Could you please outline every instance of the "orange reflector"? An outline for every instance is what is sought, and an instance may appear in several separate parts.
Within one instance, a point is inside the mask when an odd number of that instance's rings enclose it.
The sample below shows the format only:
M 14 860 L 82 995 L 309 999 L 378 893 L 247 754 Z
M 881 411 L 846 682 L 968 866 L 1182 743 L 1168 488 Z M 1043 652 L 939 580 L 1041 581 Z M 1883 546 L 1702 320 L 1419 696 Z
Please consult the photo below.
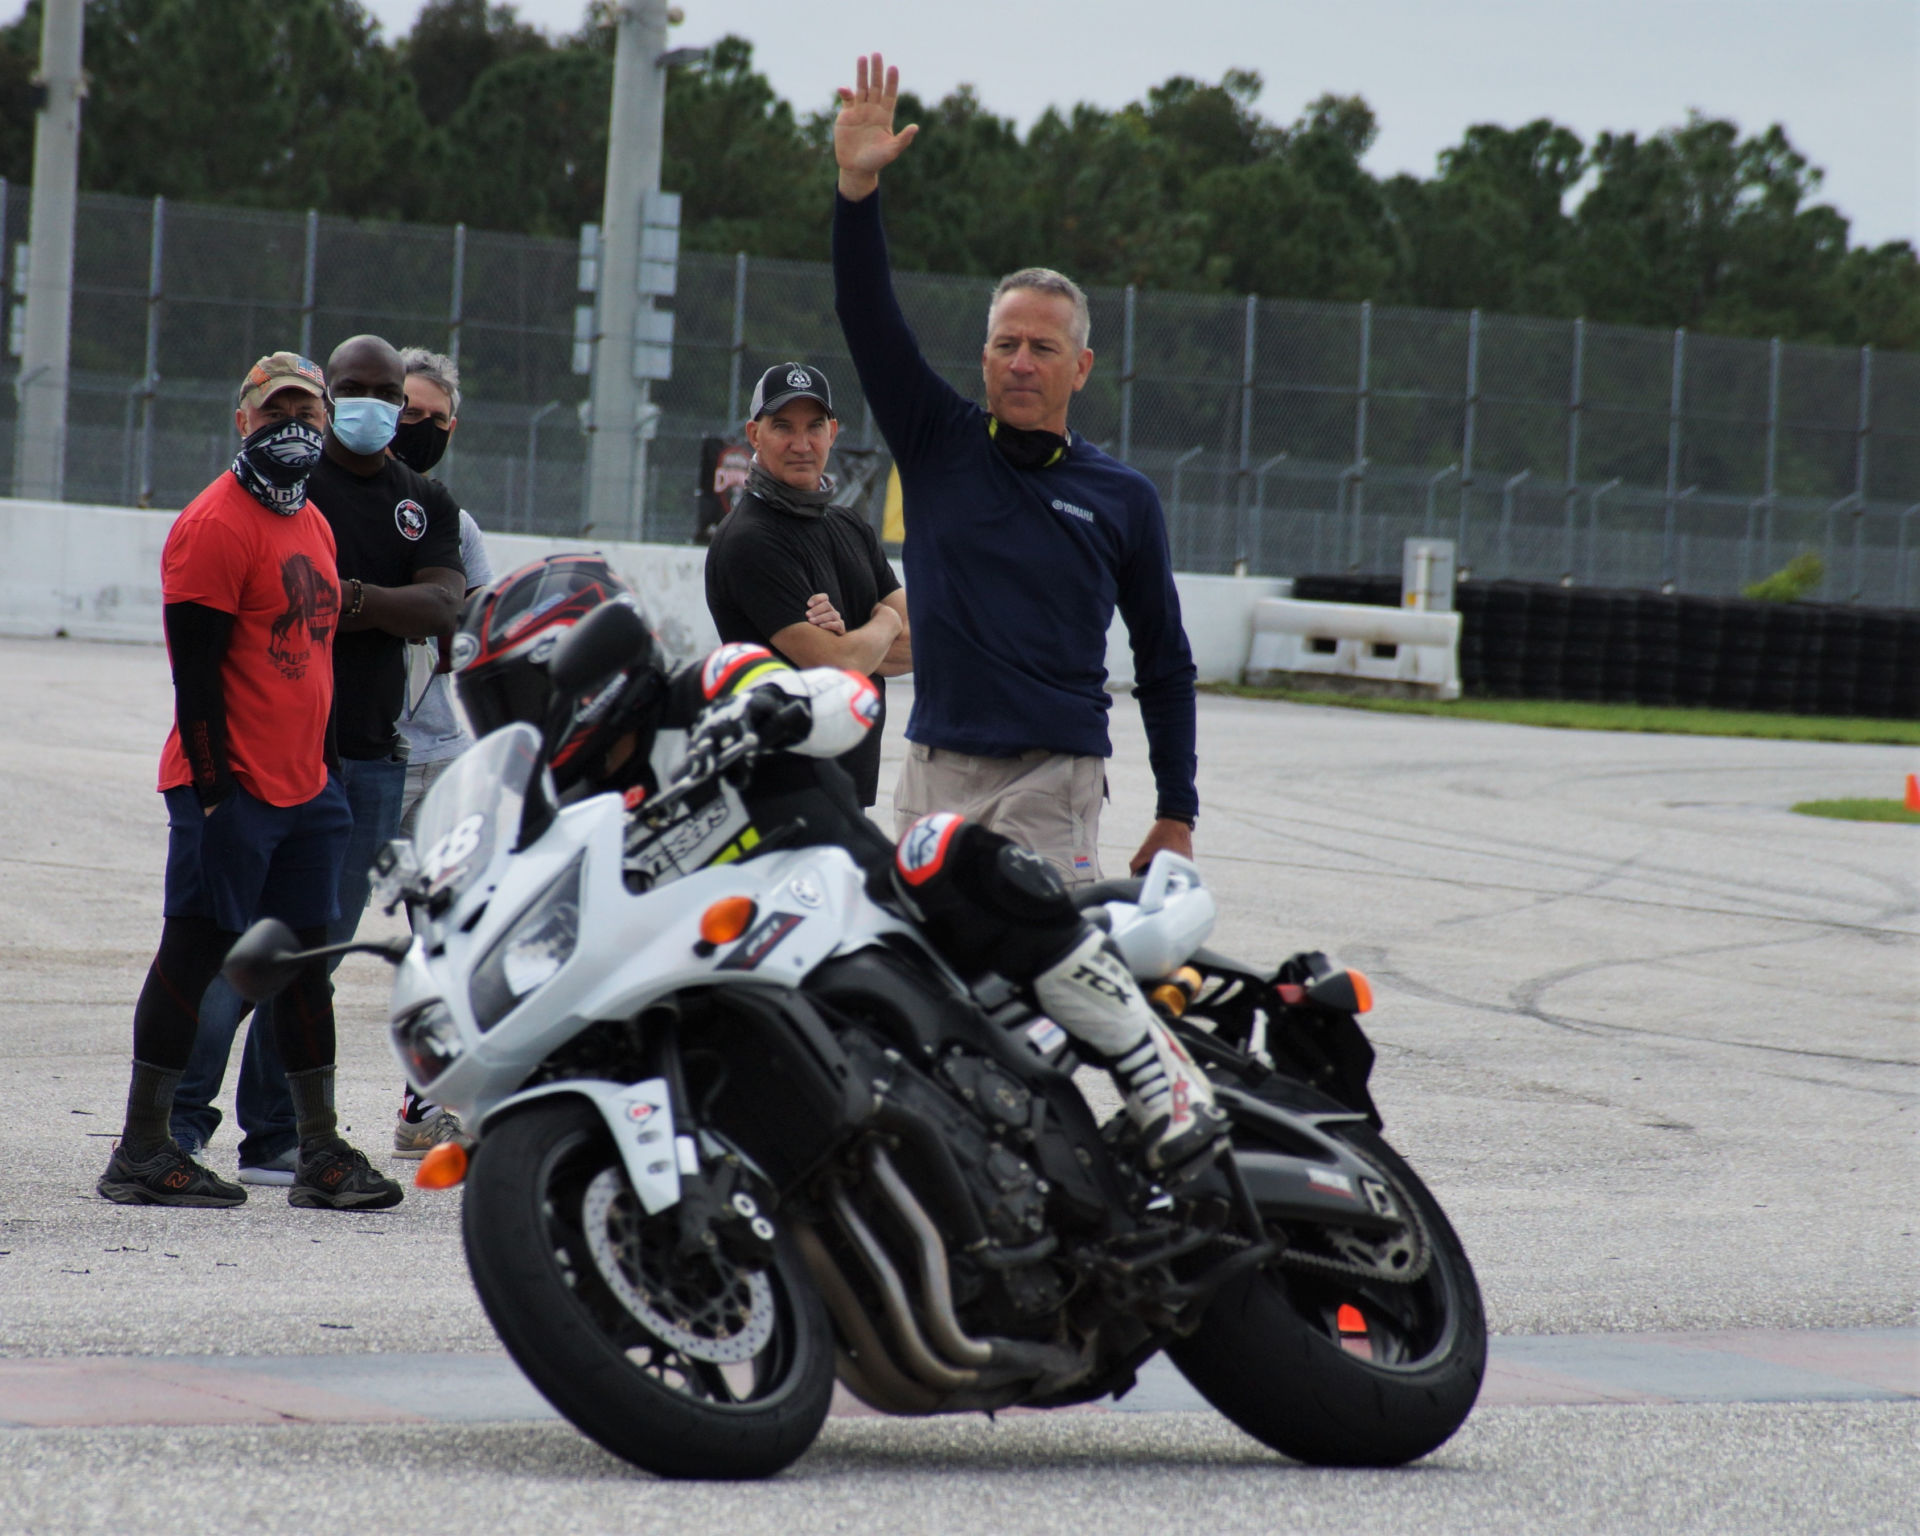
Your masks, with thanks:
M 756 913 L 756 904 L 750 897 L 732 896 L 717 901 L 706 909 L 700 921 L 700 935 L 703 942 L 715 946 L 731 942 L 741 936 L 752 922 Z
M 1347 973 L 1352 983 L 1356 999 L 1355 1014 L 1363 1014 L 1369 1011 L 1373 1005 L 1373 996 L 1370 983 L 1366 977 L 1360 970 L 1349 967 Z
M 417 1169 L 414 1181 L 416 1187 L 426 1189 L 446 1189 L 455 1187 L 462 1183 L 468 1170 L 469 1159 L 466 1146 L 457 1140 L 438 1144 L 427 1152 Z
M 1346 1302 L 1338 1307 L 1336 1315 L 1336 1328 L 1342 1335 L 1364 1335 L 1367 1331 L 1367 1322 L 1358 1307 Z
M 1151 1001 L 1171 1017 L 1178 1018 L 1185 1012 L 1188 1002 L 1188 994 L 1177 984 L 1168 982 L 1155 986 L 1148 995 Z

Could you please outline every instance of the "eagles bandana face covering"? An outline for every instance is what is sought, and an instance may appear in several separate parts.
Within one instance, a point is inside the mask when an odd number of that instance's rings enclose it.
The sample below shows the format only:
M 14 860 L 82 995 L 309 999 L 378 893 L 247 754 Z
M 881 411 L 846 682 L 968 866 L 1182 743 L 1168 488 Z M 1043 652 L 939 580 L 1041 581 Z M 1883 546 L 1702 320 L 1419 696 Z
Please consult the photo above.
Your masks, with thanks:
M 292 516 L 304 505 L 306 481 L 322 455 L 324 441 L 320 433 L 296 419 L 269 422 L 244 439 L 231 467 L 244 489 L 265 507 L 281 516 Z

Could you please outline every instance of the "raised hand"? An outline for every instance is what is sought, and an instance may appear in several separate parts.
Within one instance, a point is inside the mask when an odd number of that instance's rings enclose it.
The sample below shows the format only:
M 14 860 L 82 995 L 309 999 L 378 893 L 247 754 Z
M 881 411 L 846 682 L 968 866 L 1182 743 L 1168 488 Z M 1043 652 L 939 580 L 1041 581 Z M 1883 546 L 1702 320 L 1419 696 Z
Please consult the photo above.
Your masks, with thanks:
M 917 125 L 910 125 L 895 134 L 893 124 L 899 89 L 899 69 L 885 67 L 881 53 L 857 58 L 855 86 L 837 88 L 841 104 L 834 128 L 834 144 L 841 195 L 857 202 L 877 189 L 880 171 L 896 159 L 919 132 Z

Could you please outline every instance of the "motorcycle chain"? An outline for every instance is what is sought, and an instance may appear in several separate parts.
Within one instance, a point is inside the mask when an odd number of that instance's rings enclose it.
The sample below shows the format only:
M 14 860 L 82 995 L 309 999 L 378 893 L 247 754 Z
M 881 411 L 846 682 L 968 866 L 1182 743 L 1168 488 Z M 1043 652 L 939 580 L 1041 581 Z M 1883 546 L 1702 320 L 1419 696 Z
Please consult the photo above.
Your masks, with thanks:
M 1275 1261 L 1282 1265 L 1351 1278 L 1401 1285 L 1413 1284 L 1425 1276 L 1432 1264 L 1433 1245 L 1416 1208 L 1394 1180 L 1388 1179 L 1381 1170 L 1369 1164 L 1370 1171 L 1390 1190 L 1405 1216 L 1405 1229 L 1417 1247 L 1413 1262 L 1402 1270 L 1389 1270 L 1382 1267 L 1302 1252 L 1290 1246 L 1283 1248 Z

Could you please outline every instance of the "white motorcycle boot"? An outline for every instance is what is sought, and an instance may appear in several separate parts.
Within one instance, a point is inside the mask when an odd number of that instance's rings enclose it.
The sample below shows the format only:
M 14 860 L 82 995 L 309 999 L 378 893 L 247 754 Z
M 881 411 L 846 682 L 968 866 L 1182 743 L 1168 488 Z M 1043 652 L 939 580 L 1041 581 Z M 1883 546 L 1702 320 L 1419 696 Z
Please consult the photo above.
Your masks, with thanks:
M 1212 1150 L 1228 1131 L 1227 1119 L 1217 1107 L 1210 1082 L 1176 1038 L 1154 1014 L 1126 966 L 1097 930 L 1089 928 L 1067 954 L 1033 979 L 1032 988 L 1042 1009 L 1111 1072 L 1121 1091 L 1127 1113 L 1145 1139 L 1147 1167 L 1156 1172 L 1174 1168 Z

